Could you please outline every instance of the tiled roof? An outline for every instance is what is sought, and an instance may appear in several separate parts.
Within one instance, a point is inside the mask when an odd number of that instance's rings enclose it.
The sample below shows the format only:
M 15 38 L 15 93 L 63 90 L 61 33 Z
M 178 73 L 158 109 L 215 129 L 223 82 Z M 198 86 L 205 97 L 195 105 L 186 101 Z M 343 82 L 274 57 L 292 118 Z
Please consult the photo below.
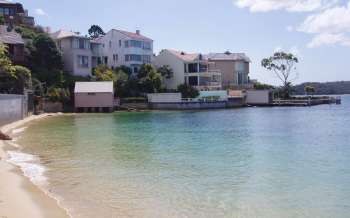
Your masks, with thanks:
M 5 44 L 24 44 L 24 42 L 21 36 L 21 35 L 14 31 L 8 32 L 6 26 L 2 25 L 1 27 L 0 25 L 0 42 L 4 43 Z
M 180 59 L 186 62 L 189 62 L 194 61 L 198 59 L 200 54 L 196 53 L 189 54 L 182 51 L 180 51 L 169 49 L 167 49 L 165 50 L 171 53 Z
M 49 35 L 54 39 L 59 39 L 71 37 L 80 37 L 85 38 L 84 36 L 78 35 L 78 34 L 71 31 L 61 30 L 58 31 L 51 34 Z
M 109 82 L 76 82 L 75 84 L 75 88 L 74 93 L 113 93 L 113 82 L 111 81 Z
M 207 55 L 207 57 L 208 59 L 213 61 L 218 60 L 242 60 L 247 62 L 251 62 L 250 58 L 243 53 L 211 53 Z
M 121 30 L 114 29 L 114 30 L 119 32 L 131 38 L 136 39 L 142 40 L 153 41 L 153 40 L 147 37 L 140 34 L 135 33 Z

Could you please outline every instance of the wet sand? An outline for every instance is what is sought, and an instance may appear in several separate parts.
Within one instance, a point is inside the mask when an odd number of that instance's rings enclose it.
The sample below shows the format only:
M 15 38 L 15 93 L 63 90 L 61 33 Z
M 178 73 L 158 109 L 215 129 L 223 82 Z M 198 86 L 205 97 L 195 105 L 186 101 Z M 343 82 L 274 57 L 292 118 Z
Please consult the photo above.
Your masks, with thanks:
M 47 195 L 36 186 L 30 182 L 30 180 L 24 176 L 20 169 L 7 162 L 8 155 L 7 157 L 6 149 L 10 146 L 5 142 L 0 140 L 0 214 L 0 218 L 29 218 L 27 217 L 36 218 L 65 218 L 69 217 L 65 210 L 60 207 L 59 206 L 57 201 Z M 40 119 L 51 116 L 57 116 L 50 114 L 42 114 L 44 115 L 32 116 L 27 118 L 4 126 L 0 129 L 4 134 L 8 133 L 12 130 L 21 126 L 33 120 Z

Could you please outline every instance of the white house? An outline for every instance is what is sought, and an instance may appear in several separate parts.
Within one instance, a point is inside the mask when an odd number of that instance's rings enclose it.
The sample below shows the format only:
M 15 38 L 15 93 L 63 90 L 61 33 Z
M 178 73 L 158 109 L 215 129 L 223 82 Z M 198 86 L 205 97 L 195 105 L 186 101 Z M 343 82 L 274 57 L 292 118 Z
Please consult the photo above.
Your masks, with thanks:
M 118 67 L 123 65 L 131 68 L 133 73 L 137 73 L 141 65 L 147 63 L 152 63 L 153 53 L 153 40 L 145 36 L 141 35 L 140 31 L 138 30 L 134 33 L 120 30 L 112 29 L 104 36 L 100 37 L 97 41 L 101 43 L 103 48 L 103 63 L 107 65 L 112 68 Z
M 154 62 L 157 67 L 168 65 L 173 71 L 173 77 L 169 79 L 164 79 L 164 84 L 167 89 L 176 89 L 180 85 L 185 83 L 190 85 L 200 90 L 218 90 L 222 89 L 221 74 L 220 70 L 214 69 L 213 65 L 208 61 L 204 55 L 198 53 L 194 53 L 190 54 L 184 52 L 167 49 L 161 51 L 159 55 L 156 57 Z
M 72 75 L 83 76 L 90 76 L 92 72 L 92 68 L 96 66 L 101 63 L 101 50 L 102 44 L 96 41 L 91 41 L 88 37 L 82 36 L 77 33 L 72 32 L 63 30 L 60 30 L 50 35 L 55 41 L 59 49 L 62 53 L 63 60 L 64 64 L 64 70 L 71 73 Z
M 109 82 L 76 82 L 75 85 L 74 96 L 75 94 L 75 107 L 76 111 L 85 112 L 112 112 L 114 107 L 114 96 L 113 81 Z

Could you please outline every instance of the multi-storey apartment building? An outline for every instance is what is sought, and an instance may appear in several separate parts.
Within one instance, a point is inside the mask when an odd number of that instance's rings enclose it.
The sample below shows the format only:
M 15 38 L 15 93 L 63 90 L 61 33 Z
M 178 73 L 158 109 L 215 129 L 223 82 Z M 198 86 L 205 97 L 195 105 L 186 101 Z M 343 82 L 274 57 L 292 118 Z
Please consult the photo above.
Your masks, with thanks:
M 178 85 L 185 83 L 195 87 L 200 90 L 215 90 L 231 88 L 238 89 L 245 88 L 249 88 L 249 68 L 250 60 L 244 53 L 213 53 L 206 55 L 200 54 L 198 53 L 188 54 L 184 52 L 167 49 L 161 51 L 159 55 L 155 59 L 155 65 L 159 67 L 162 66 L 167 65 L 173 70 L 174 74 L 172 78 L 164 80 L 164 84 L 167 89 L 176 89 Z
M 73 32 L 61 30 L 51 34 L 51 37 L 55 40 L 58 47 L 62 53 L 63 60 L 64 64 L 64 70 L 71 73 L 72 75 L 85 76 L 90 76 L 93 68 L 102 63 L 102 44 L 96 41 L 91 40 L 87 37 L 83 36 Z
M 168 65 L 173 71 L 173 77 L 169 79 L 164 79 L 164 84 L 167 89 L 176 89 L 179 85 L 184 84 L 188 84 L 200 90 L 220 90 L 222 87 L 222 81 L 221 83 L 222 76 L 220 70 L 213 68 L 213 64 L 208 61 L 204 55 L 196 53 L 188 54 L 184 52 L 167 49 L 161 51 L 159 55 L 155 59 L 155 65 L 159 67 Z
M 101 43 L 103 47 L 103 63 L 112 68 L 124 65 L 125 66 L 130 67 L 133 73 L 137 73 L 141 65 L 147 63 L 152 63 L 153 53 L 153 40 L 149 38 L 142 35 L 139 30 L 134 33 L 120 30 L 112 29 L 103 36 L 96 40 Z
M 34 26 L 35 24 L 34 17 L 29 16 L 27 10 L 24 10 L 23 5 L 19 3 L 15 3 L 10 1 L 4 0 L 0 0 L 0 16 L 3 16 L 5 19 L 5 24 L 8 25 L 21 25 Z
M 219 70 L 222 74 L 222 87 L 226 89 L 226 88 L 237 89 L 242 89 L 251 88 L 252 86 L 249 80 L 250 64 L 251 60 L 243 53 L 233 53 L 228 52 L 224 53 L 211 53 L 206 56 L 207 60 L 212 63 L 214 68 Z

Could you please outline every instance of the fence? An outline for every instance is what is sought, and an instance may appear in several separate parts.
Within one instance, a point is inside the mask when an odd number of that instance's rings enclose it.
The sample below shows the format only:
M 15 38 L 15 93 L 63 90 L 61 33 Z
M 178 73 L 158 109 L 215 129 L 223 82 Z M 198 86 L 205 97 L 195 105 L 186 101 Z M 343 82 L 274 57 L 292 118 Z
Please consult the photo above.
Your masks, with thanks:
M 1 94 L 0 94 L 0 126 L 19 120 L 24 119 L 27 115 L 28 117 L 28 97 L 24 95 Z

